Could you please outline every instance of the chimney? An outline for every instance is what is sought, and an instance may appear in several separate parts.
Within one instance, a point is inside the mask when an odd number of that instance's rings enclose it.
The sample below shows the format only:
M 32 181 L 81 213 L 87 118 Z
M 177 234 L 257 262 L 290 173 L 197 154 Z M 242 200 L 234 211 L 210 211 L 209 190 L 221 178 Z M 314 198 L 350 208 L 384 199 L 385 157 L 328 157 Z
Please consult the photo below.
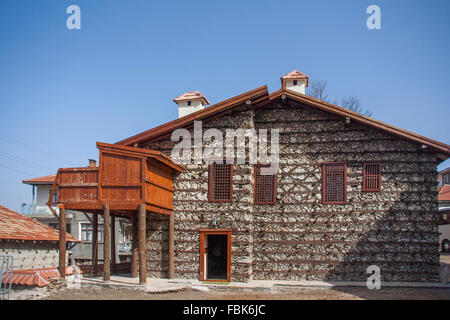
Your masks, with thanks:
M 173 100 L 178 106 L 178 118 L 180 118 L 197 111 L 202 110 L 205 106 L 211 104 L 204 95 L 197 91 L 187 92 L 177 97 Z
M 88 159 L 89 161 L 89 166 L 87 166 L 91 168 L 96 167 L 96 160 L 92 159 Z
M 302 73 L 297 70 L 294 70 L 289 73 L 281 77 L 282 89 L 286 89 L 294 91 L 303 94 L 305 94 L 306 87 L 308 87 L 308 85 L 309 77 L 306 75 Z

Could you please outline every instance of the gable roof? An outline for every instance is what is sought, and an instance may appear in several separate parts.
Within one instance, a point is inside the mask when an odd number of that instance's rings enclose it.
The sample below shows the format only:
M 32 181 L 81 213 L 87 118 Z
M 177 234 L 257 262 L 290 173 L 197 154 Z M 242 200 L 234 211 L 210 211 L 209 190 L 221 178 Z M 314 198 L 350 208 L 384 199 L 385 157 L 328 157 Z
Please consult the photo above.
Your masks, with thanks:
M 270 94 L 270 100 L 260 105 L 260 107 L 281 99 L 286 98 L 320 110 L 328 112 L 351 120 L 383 131 L 400 137 L 410 141 L 428 146 L 444 156 L 444 160 L 450 156 L 450 146 L 446 144 L 420 135 L 394 126 L 350 110 L 334 105 L 288 89 L 282 89 Z
M 0 239 L 21 240 L 51 241 L 59 241 L 59 231 L 34 220 L 0 205 Z M 69 242 L 81 242 L 68 232 L 65 239 Z
M 152 140 L 170 133 L 176 129 L 185 127 L 190 125 L 197 120 L 203 120 L 213 116 L 217 116 L 223 113 L 229 112 L 234 109 L 246 104 L 246 102 L 251 102 L 251 104 L 257 103 L 259 101 L 268 99 L 268 93 L 267 86 L 263 86 L 244 93 L 229 99 L 203 109 L 154 128 L 115 143 L 121 145 L 131 146 L 135 143 L 139 143 Z
M 439 188 L 439 192 L 438 199 L 440 201 L 450 201 L 450 185 L 443 185 L 443 186 Z
M 135 143 L 141 143 L 147 141 L 155 140 L 170 133 L 174 130 L 192 125 L 195 120 L 203 120 L 207 118 L 220 116 L 222 114 L 243 105 L 243 103 L 249 100 L 252 102 L 245 104 L 247 108 L 254 107 L 262 107 L 269 104 L 284 98 L 290 99 L 313 108 L 331 113 L 377 129 L 415 143 L 421 144 L 438 152 L 439 160 L 446 160 L 450 155 L 450 146 L 446 144 L 371 118 L 353 111 L 328 103 L 288 89 L 281 89 L 268 95 L 267 88 L 268 87 L 264 86 L 235 97 L 172 121 L 118 142 L 115 144 L 131 146 Z
M 21 181 L 26 184 L 34 185 L 41 184 L 53 184 L 54 181 L 56 177 L 56 175 L 46 175 L 48 176 L 39 177 L 25 180 Z

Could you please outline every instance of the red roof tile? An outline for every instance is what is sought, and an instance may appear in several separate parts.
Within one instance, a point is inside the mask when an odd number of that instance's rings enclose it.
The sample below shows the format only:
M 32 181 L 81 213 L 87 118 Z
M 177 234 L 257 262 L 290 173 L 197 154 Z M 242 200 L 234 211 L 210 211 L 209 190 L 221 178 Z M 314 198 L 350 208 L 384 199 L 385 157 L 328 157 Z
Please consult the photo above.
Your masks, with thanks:
M 48 175 L 46 176 L 40 177 L 24 180 L 23 179 L 23 183 L 32 185 L 35 184 L 53 184 L 53 183 L 55 179 L 56 175 Z
M 309 79 L 309 77 L 305 74 L 297 70 L 294 70 L 281 77 L 282 81 L 284 78 L 285 80 L 290 79 Z
M 177 103 L 177 102 L 187 100 L 198 99 L 202 99 L 204 105 L 209 105 L 210 103 L 203 94 L 202 94 L 198 91 L 194 91 L 192 92 L 187 92 L 175 98 L 173 101 Z
M 59 241 L 59 231 L 27 217 L 0 205 L 0 239 L 6 239 L 46 241 Z M 71 242 L 79 242 L 79 240 L 67 232 L 66 241 Z
M 49 279 L 55 279 L 60 277 L 60 274 L 57 268 L 46 268 L 42 269 L 13 270 L 12 275 L 8 272 L 5 272 L 2 279 L 2 283 L 10 284 L 10 281 L 12 285 L 18 285 L 35 286 L 42 287 L 46 286 L 50 284 Z M 70 266 L 66 268 L 66 275 L 70 275 L 74 274 L 76 268 L 78 273 L 84 273 L 81 269 L 76 266 Z
M 438 189 L 439 191 L 438 200 L 441 201 L 450 201 L 450 185 L 444 185 Z

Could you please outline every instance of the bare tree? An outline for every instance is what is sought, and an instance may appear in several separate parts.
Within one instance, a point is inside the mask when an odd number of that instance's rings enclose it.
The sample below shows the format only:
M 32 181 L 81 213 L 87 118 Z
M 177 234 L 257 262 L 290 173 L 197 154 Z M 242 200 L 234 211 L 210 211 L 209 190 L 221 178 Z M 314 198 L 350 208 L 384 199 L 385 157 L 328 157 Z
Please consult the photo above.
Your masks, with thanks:
M 325 93 L 327 82 L 318 80 L 314 80 L 312 81 L 311 81 L 308 88 L 309 92 L 309 96 L 326 102 L 328 101 L 328 97 Z
M 308 95 L 314 98 L 321 100 L 325 102 L 329 102 L 328 95 L 326 94 L 327 82 L 319 80 L 313 80 L 309 82 Z M 359 99 L 355 96 L 350 96 L 342 99 L 340 104 L 338 100 L 334 100 L 334 104 L 338 105 L 349 110 L 370 116 L 373 114 L 370 110 L 365 110 L 361 107 Z
M 364 114 L 370 117 L 372 114 L 373 113 L 368 110 L 363 110 L 363 109 L 360 105 L 359 99 L 357 97 L 353 96 L 345 98 L 344 97 L 341 101 L 341 102 L 340 106 L 349 110 L 352 111 L 359 113 Z

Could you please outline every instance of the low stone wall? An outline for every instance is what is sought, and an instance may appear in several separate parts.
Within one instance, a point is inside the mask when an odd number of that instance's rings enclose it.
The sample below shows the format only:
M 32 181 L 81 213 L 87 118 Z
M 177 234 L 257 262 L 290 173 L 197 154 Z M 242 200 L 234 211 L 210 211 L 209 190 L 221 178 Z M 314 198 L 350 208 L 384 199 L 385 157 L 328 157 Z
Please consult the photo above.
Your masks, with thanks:
M 21 270 L 45 268 L 51 268 L 58 267 L 59 263 L 59 247 L 57 242 L 43 241 L 0 240 L 0 255 L 12 255 L 14 259 L 13 270 Z

